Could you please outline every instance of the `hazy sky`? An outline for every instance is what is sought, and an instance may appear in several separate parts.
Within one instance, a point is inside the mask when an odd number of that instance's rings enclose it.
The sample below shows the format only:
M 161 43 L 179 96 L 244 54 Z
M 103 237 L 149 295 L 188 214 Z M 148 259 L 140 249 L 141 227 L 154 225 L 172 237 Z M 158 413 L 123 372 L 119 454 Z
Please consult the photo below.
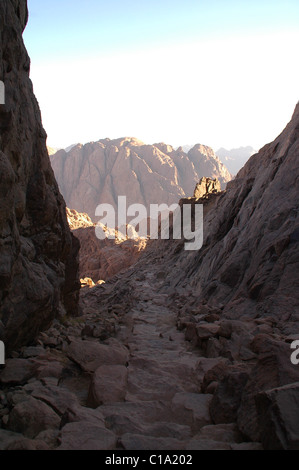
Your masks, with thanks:
M 35 92 L 41 108 L 44 126 L 48 134 L 48 144 L 55 147 L 65 147 L 73 143 L 94 141 L 108 137 L 113 138 L 133 136 L 147 143 L 165 142 L 174 146 L 199 143 L 212 146 L 216 151 L 221 145 L 228 148 L 250 145 L 257 149 L 275 138 L 289 121 L 298 99 L 299 67 L 298 55 L 299 33 L 299 0 L 74 0 L 28 0 L 30 18 L 24 37 L 31 60 L 31 75 Z

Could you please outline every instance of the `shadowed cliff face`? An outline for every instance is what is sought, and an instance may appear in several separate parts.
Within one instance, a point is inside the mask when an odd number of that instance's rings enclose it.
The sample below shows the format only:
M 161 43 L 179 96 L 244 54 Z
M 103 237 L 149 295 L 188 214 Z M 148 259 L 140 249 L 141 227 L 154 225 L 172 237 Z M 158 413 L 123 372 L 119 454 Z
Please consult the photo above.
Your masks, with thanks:
M 163 253 L 165 263 L 170 274 L 167 278 L 166 289 L 190 290 L 197 298 L 197 305 L 201 302 L 222 309 L 225 315 L 232 318 L 273 316 L 282 330 L 289 334 L 294 332 L 298 320 L 299 294 L 299 208 L 298 204 L 299 182 L 299 105 L 297 105 L 292 120 L 276 140 L 262 148 L 259 153 L 253 156 L 239 173 L 234 181 L 228 183 L 226 192 L 217 197 L 217 203 L 204 219 L 204 245 L 199 252 L 186 253 L 166 243 L 153 243 L 151 248 L 153 257 Z
M 80 243 L 70 234 L 65 213 L 65 203 L 59 192 L 50 164 L 46 146 L 46 134 L 42 127 L 39 107 L 33 93 L 32 86 L 29 76 L 30 61 L 23 43 L 22 36 L 28 17 L 27 4 L 26 0 L 2 0 L 0 4 L 0 80 L 4 81 L 6 104 L 0 106 L 0 301 L 0 337 L 5 343 L 8 350 L 32 339 L 40 329 L 47 327 L 52 319 L 59 313 L 76 315 L 78 290 L 77 273 L 77 257 Z

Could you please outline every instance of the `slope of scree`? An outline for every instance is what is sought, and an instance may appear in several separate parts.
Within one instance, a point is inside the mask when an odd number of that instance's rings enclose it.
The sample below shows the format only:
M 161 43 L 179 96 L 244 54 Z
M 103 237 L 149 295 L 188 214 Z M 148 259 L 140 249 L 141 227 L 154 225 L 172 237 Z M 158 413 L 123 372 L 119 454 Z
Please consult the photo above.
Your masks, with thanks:
M 0 5 L 0 79 L 4 82 L 6 103 L 0 106 L 0 176 L 1 180 L 0 195 L 0 337 L 5 343 L 8 352 L 18 346 L 33 339 L 38 331 L 48 326 L 53 318 L 66 313 L 76 316 L 79 284 L 77 279 L 79 242 L 71 235 L 65 213 L 65 203 L 60 193 L 50 164 L 46 146 L 46 134 L 42 126 L 39 107 L 33 93 L 32 84 L 29 78 L 30 61 L 21 36 L 28 19 L 27 2 L 24 0 L 3 0 Z
M 180 148 L 175 150 L 170 146 L 162 143 L 151 145 L 146 145 L 134 138 L 125 138 L 114 140 L 106 139 L 84 145 L 79 144 L 75 146 L 68 152 L 61 150 L 51 157 L 51 163 L 61 191 L 66 201 L 67 206 L 80 212 L 87 213 L 94 221 L 96 207 L 101 203 L 110 203 L 117 210 L 118 196 L 127 196 L 128 205 L 139 203 L 145 205 L 149 211 L 150 204 L 168 204 L 177 203 L 181 197 L 190 196 L 197 182 L 204 176 L 217 177 L 224 188 L 227 182 L 231 180 L 231 175 L 215 154 L 211 148 L 201 145 L 196 145 L 187 154 Z

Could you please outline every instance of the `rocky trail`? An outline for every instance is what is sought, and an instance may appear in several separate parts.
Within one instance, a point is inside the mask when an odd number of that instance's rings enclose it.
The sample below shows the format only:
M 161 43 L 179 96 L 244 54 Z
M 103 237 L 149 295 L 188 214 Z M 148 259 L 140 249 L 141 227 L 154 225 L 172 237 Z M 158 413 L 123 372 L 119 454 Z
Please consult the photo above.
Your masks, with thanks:
M 184 332 L 177 329 L 177 310 L 171 306 L 168 295 L 158 292 L 161 281 L 157 280 L 157 267 L 137 274 L 132 268 L 125 278 L 91 289 L 83 289 L 81 302 L 83 317 L 63 323 L 56 322 L 47 332 L 40 335 L 37 344 L 14 353 L 0 374 L 1 392 L 0 414 L 1 418 L 0 439 L 0 449 L 51 449 L 70 450 L 89 449 L 93 450 L 114 449 L 137 450 L 260 449 L 261 444 L 245 442 L 235 423 L 213 424 L 209 410 L 213 395 L 206 392 L 201 394 L 201 384 L 206 371 L 219 363 L 219 359 L 201 357 L 198 348 L 186 341 Z M 124 299 L 123 306 L 116 303 L 120 295 Z M 120 281 L 123 286 L 123 292 L 119 287 Z
M 62 151 L 51 158 L 60 185 L 59 168 L 66 171 L 71 186 L 64 192 L 71 209 L 95 211 L 94 202 L 114 203 L 112 182 L 119 182 L 119 194 L 131 193 L 127 203 L 179 203 L 180 207 L 190 204 L 194 225 L 197 204 L 203 204 L 204 232 L 202 249 L 191 251 L 184 249 L 185 240 L 151 240 L 144 246 L 126 239 L 121 244 L 105 243 L 96 246 L 93 223 L 84 215 L 84 226 L 80 226 L 79 214 L 73 212 L 79 240 L 71 233 L 64 199 L 51 166 L 39 107 L 30 78 L 30 61 L 22 36 L 28 17 L 27 0 L 1 0 L 0 5 L 0 80 L 5 86 L 5 104 L 0 104 L 0 342 L 6 349 L 6 365 L 0 367 L 0 450 L 51 449 L 170 449 L 299 449 L 299 371 L 298 367 L 299 277 L 299 106 L 297 102 L 292 119 L 278 137 L 254 154 L 231 182 L 228 172 L 210 148 L 197 145 L 186 154 L 162 143 L 146 147 L 135 139 L 106 140 L 73 148 L 68 154 Z M 200 178 L 209 173 L 227 183 L 225 192 L 210 192 L 202 177 L 193 198 L 186 198 Z M 104 179 L 90 168 L 101 168 Z M 140 201 L 140 180 L 145 198 Z M 99 188 L 101 199 L 91 188 Z M 80 276 L 86 281 L 81 290 Z

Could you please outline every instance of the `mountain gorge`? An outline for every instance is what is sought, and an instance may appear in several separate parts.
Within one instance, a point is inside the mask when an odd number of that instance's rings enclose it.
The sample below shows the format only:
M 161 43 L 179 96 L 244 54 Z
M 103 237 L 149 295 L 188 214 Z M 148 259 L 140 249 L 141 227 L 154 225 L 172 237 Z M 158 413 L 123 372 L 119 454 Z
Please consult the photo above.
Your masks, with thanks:
M 39 109 L 29 77 L 30 62 L 21 37 L 28 17 L 26 0 L 3 0 L 0 4 L 0 79 L 5 82 L 6 104 L 0 106 L 0 339 L 6 346 L 5 364 L 0 365 L 0 450 L 78 450 L 135 451 L 146 450 L 176 452 L 202 450 L 299 450 L 299 363 L 291 359 L 299 330 L 299 102 L 290 122 L 277 138 L 251 157 L 233 180 L 210 148 L 198 145 L 186 152 L 163 144 L 148 146 L 134 139 L 103 140 L 56 153 L 51 157 L 58 184 L 51 166 Z M 179 203 L 180 208 L 190 204 L 195 219 L 197 205 L 203 205 L 203 246 L 193 251 L 184 250 L 186 239 L 152 240 L 130 240 L 118 232 L 115 240 L 96 240 L 93 217 L 96 206 L 103 201 L 116 207 L 118 195 L 127 195 L 129 203 Z M 80 284 L 78 274 L 83 277 L 90 272 L 97 279 L 106 276 L 106 282 Z M 219 181 L 201 177 L 218 177 Z
M 175 150 L 171 146 L 161 143 L 147 146 L 133 137 L 114 140 L 107 139 L 84 145 L 78 144 L 68 152 L 61 150 L 51 157 L 51 163 L 60 189 L 65 199 L 67 206 L 81 213 L 87 213 L 94 220 L 96 206 L 105 203 L 112 204 L 116 210 L 118 196 L 127 196 L 128 205 L 137 203 L 142 204 L 148 209 L 151 204 L 169 204 L 177 203 L 180 198 L 192 195 L 194 187 L 201 177 L 206 176 L 218 178 L 224 189 L 231 177 L 228 171 L 215 154 L 211 148 L 201 145 L 194 146 L 187 154 L 180 148 Z

